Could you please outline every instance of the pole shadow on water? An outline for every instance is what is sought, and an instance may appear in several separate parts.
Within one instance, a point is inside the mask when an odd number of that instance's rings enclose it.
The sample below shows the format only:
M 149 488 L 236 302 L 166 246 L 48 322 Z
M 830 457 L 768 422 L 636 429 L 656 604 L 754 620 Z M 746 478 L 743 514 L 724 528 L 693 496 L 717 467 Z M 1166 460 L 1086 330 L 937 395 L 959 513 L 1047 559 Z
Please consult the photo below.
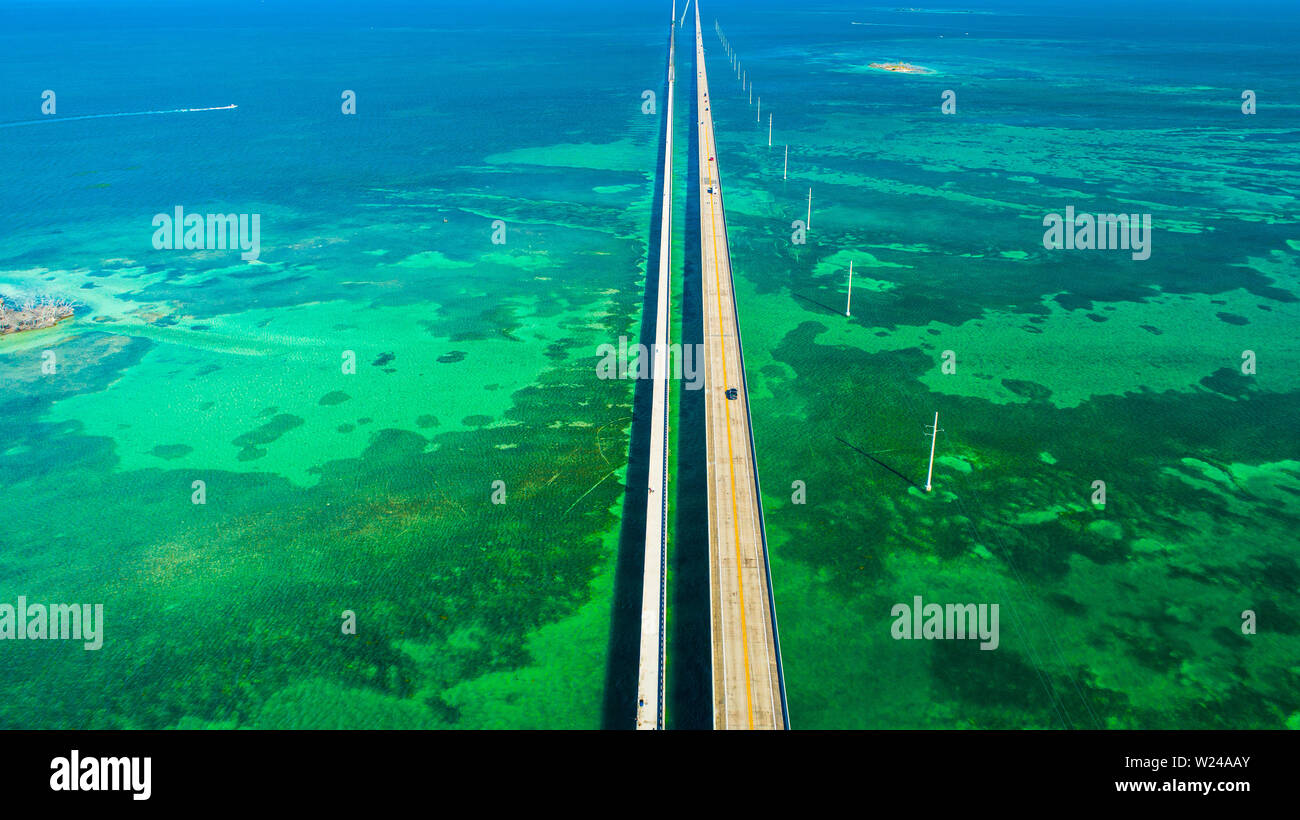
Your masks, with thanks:
M 795 298 L 826 310 L 831 313 L 842 316 L 843 312 L 841 311 L 792 291 L 791 295 Z
M 866 452 L 837 436 L 836 440 L 857 452 L 905 481 L 910 485 L 919 489 L 924 489 L 921 485 L 911 479 L 896 469 L 877 458 L 871 453 Z
M 640 641 L 640 622 L 644 564 L 646 516 L 653 387 L 653 379 L 636 379 L 634 384 L 633 415 L 615 578 L 602 716 L 602 723 L 605 729 L 635 729 Z M 663 125 L 668 113 L 666 103 L 662 108 L 650 219 L 644 295 L 640 326 L 639 341 L 649 351 L 654 347 L 660 255 L 660 228 L 665 150 Z M 660 99 L 667 101 L 667 76 L 665 72 Z M 667 39 L 664 54 L 668 53 Z

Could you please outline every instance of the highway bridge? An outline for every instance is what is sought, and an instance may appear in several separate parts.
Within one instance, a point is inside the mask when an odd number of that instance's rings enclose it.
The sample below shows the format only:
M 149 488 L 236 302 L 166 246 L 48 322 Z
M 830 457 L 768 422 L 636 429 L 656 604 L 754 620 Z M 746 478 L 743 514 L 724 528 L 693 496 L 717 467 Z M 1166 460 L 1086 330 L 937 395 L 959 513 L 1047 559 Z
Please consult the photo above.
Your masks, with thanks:
M 701 266 L 706 363 L 705 374 L 711 606 L 714 725 L 716 729 L 788 729 L 788 717 L 758 475 L 755 456 L 740 330 L 732 283 L 732 272 L 698 1 L 695 5 L 695 52 L 698 129 Z
M 698 4 L 694 4 L 700 221 L 700 263 L 705 347 L 706 433 L 713 722 L 715 729 L 789 729 L 776 618 L 736 304 L 732 286 L 732 272 Z M 675 38 L 675 2 L 670 33 L 658 285 L 652 365 L 653 386 L 642 597 L 636 728 L 664 729 L 665 595 L 669 319 L 671 307 L 670 275 Z
M 645 537 L 636 726 L 639 730 L 664 728 L 664 692 L 666 588 L 667 456 L 669 316 L 671 310 L 670 265 L 672 214 L 672 179 L 676 20 L 675 1 L 669 23 L 670 34 L 667 73 L 667 96 L 665 118 L 665 138 L 658 280 L 652 366 L 653 387 Z

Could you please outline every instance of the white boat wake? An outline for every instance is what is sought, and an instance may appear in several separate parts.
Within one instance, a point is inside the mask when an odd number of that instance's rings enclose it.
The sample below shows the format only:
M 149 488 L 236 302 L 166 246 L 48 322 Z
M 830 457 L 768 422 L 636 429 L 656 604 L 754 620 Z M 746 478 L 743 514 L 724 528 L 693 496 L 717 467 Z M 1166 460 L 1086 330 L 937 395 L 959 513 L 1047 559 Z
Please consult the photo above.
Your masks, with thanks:
M 40 119 L 7 123 L 0 123 L 0 128 L 15 127 L 35 124 L 105 118 L 184 113 L 225 110 L 237 109 L 236 103 L 224 106 L 200 108 L 190 108 L 133 112 L 106 113 L 74 116 L 68 117 L 50 116 Z

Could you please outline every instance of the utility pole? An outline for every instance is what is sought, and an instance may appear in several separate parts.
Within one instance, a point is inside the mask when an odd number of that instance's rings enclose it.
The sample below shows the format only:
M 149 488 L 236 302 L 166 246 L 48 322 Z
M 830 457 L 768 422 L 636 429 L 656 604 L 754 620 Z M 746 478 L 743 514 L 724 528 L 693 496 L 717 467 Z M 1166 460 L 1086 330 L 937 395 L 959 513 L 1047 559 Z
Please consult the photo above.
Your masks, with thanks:
M 806 224 L 806 229 L 810 231 L 811 223 L 811 208 L 812 190 L 811 186 L 809 190 L 808 201 L 808 208 Z
M 761 123 L 761 95 L 758 99 L 758 103 L 756 113 L 756 123 Z
M 783 169 L 783 180 L 788 179 L 788 143 L 785 147 L 785 157 Z
M 850 312 L 851 306 L 851 295 L 853 271 L 853 263 L 851 260 L 849 269 L 848 292 L 848 298 L 846 302 L 846 309 L 845 316 L 850 318 L 851 314 Z
M 771 147 L 772 143 L 772 116 L 769 112 L 769 130 L 768 147 Z
M 938 418 L 938 413 L 936 410 L 934 421 L 930 435 L 932 440 L 931 445 L 929 465 L 925 487 L 925 492 L 930 492 L 932 487 L 932 479 L 933 465 L 935 450 L 935 445 L 937 438 L 937 433 L 943 431 L 937 426 Z

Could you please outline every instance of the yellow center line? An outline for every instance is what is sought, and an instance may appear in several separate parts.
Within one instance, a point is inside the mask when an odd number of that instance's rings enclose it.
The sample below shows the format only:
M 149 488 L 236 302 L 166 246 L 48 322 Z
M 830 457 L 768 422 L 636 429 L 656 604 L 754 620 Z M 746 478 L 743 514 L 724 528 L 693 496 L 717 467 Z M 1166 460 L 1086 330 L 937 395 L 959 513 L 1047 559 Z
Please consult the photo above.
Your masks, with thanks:
M 751 689 L 750 658 L 748 648 L 743 582 L 743 562 L 740 544 L 740 539 L 729 405 L 724 403 L 724 417 L 726 421 L 729 472 L 737 564 L 737 574 L 742 632 L 742 650 L 744 655 L 745 685 L 749 730 L 754 728 L 754 718 Z M 715 282 L 715 294 L 717 302 L 725 390 L 728 383 L 725 334 L 722 318 L 722 306 L 720 288 L 720 262 L 718 251 L 714 197 L 710 194 L 710 229 L 713 243 Z M 716 168 L 716 147 L 713 143 L 711 124 L 711 111 L 705 111 L 705 144 Z M 698 20 L 697 16 L 697 56 L 703 77 L 705 71 L 701 44 L 698 34 Z M 716 195 L 720 197 L 720 177 L 714 173 L 714 184 Z

